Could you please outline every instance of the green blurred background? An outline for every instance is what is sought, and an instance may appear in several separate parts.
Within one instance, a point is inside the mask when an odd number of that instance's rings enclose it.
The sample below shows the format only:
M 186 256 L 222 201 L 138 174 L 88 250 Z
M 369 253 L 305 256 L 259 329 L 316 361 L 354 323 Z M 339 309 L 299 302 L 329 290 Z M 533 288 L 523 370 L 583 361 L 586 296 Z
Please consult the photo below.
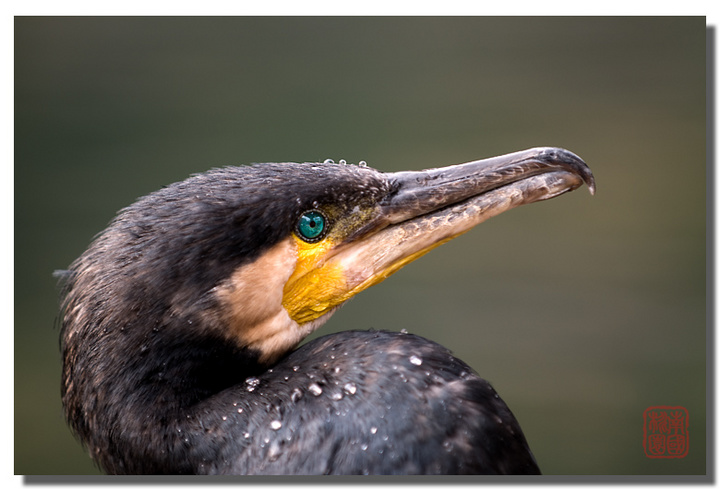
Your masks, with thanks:
M 98 472 L 64 424 L 59 397 L 58 290 L 51 272 L 69 265 L 120 208 L 163 185 L 216 166 L 266 161 L 366 160 L 370 166 L 389 171 L 448 165 L 536 146 L 563 146 L 581 155 L 595 172 L 599 192 L 592 198 L 585 188 L 551 201 L 517 209 L 496 218 L 435 251 L 347 304 L 319 333 L 352 328 L 403 328 L 445 344 L 492 382 L 517 416 L 545 474 L 704 474 L 706 470 L 706 301 L 705 18 L 15 18 L 15 472 L 23 474 L 90 474 Z M 647 459 L 643 450 L 643 410 L 654 405 L 683 405 L 690 413 L 690 450 L 684 459 Z

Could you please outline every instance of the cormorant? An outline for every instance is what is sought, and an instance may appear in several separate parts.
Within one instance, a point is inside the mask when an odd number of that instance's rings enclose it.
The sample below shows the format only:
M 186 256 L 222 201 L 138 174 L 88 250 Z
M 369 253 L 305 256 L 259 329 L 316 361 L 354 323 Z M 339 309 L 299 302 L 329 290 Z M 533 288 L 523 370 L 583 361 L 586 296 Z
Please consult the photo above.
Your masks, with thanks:
M 554 197 L 585 184 L 594 192 L 593 174 L 579 157 L 561 148 L 539 148 L 432 170 L 383 173 L 362 165 L 323 163 L 272 163 L 214 169 L 149 194 L 122 210 L 67 271 L 61 331 L 63 406 L 68 423 L 97 464 L 110 474 L 536 474 L 540 471 L 516 419 L 488 382 L 439 344 L 408 333 L 383 331 L 349 331 L 322 337 L 294 350 L 301 340 L 324 323 L 343 302 L 432 249 L 489 218 L 517 206 Z

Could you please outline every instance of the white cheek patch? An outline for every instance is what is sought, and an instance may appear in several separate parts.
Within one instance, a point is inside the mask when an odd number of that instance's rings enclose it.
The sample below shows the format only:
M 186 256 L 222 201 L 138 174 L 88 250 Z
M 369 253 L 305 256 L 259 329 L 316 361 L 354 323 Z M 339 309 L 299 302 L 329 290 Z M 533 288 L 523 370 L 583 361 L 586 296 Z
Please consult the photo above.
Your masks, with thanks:
M 221 285 L 217 288 L 216 293 L 225 327 L 224 333 L 241 347 L 247 347 L 260 351 L 260 361 L 267 363 L 272 362 L 294 347 L 308 335 L 327 321 L 334 311 L 329 312 L 316 320 L 300 325 L 290 318 L 282 303 L 285 284 L 293 273 L 297 263 L 297 247 L 293 238 L 288 238 L 269 250 L 253 262 L 238 269 Z
M 261 352 L 260 361 L 264 363 L 273 363 L 281 356 L 295 347 L 307 336 L 325 323 L 334 313 L 334 309 L 317 319 L 300 325 L 291 319 L 283 308 L 277 315 L 252 328 L 249 333 L 244 339 L 246 345 Z

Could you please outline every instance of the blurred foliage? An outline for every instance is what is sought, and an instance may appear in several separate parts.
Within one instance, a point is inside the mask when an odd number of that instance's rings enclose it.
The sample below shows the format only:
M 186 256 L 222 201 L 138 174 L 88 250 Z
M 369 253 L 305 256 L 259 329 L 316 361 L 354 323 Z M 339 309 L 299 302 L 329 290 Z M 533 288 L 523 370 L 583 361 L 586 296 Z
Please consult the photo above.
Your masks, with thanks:
M 407 329 L 445 344 L 493 383 L 519 419 L 545 474 L 704 474 L 706 470 L 706 291 L 705 18 L 690 18 L 35 18 L 15 19 L 15 472 L 25 474 L 78 474 L 98 472 L 64 424 L 59 398 L 58 287 L 51 271 L 68 266 L 120 208 L 147 192 L 215 166 L 265 161 L 366 160 L 370 166 L 387 171 L 448 165 L 536 146 L 563 146 L 581 155 L 595 172 L 599 191 L 593 199 L 582 189 L 552 201 L 515 210 L 442 247 L 350 302 L 319 333 L 355 328 Z M 647 459 L 642 448 L 643 409 L 655 405 L 682 405 L 690 412 L 690 452 L 684 459 Z

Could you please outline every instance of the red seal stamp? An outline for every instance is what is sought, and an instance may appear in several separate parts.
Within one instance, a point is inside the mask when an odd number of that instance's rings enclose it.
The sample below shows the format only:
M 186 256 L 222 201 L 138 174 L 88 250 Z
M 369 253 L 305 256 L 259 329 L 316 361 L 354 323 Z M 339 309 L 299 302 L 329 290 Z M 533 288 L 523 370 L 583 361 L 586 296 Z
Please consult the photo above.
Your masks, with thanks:
M 682 458 L 687 455 L 689 446 L 688 441 L 688 430 L 689 422 L 688 411 L 684 407 L 654 406 L 646 409 L 643 414 L 644 424 L 644 432 L 643 445 L 647 458 Z

